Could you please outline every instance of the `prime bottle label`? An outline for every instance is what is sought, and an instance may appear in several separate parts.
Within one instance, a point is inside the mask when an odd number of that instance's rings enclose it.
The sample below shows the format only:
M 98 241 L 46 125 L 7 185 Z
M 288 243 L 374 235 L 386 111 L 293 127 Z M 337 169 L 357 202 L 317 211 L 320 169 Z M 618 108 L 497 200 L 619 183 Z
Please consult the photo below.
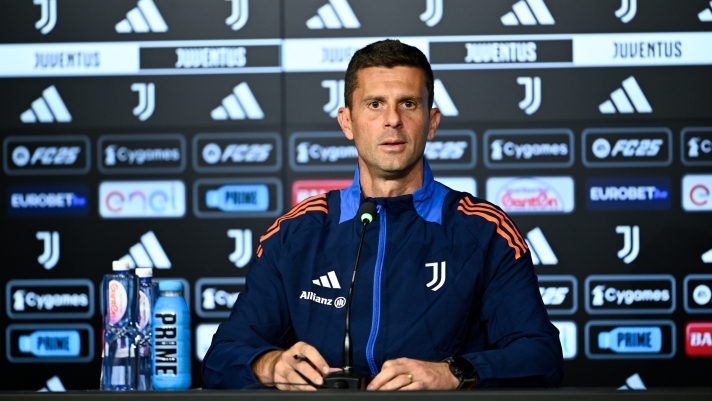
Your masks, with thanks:
M 172 312 L 167 312 L 163 313 L 157 313 L 154 315 L 155 331 L 154 345 L 155 355 L 155 362 L 154 367 L 156 376 L 163 375 L 177 375 L 178 373 L 178 324 L 179 324 L 177 314 Z

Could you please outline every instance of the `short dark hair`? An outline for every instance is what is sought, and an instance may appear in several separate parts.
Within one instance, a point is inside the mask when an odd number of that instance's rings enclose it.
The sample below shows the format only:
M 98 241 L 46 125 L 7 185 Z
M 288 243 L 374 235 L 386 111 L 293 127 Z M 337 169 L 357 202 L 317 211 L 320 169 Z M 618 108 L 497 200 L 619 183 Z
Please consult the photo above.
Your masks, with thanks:
M 357 74 L 359 70 L 370 67 L 383 67 L 392 68 L 398 66 L 416 67 L 424 71 L 426 87 L 428 91 L 428 107 L 432 109 L 433 101 L 434 79 L 431 67 L 426 57 L 418 48 L 402 43 L 398 40 L 387 39 L 382 41 L 374 42 L 355 52 L 349 63 L 345 76 L 345 85 L 344 94 L 346 106 L 351 110 L 353 93 L 358 86 Z

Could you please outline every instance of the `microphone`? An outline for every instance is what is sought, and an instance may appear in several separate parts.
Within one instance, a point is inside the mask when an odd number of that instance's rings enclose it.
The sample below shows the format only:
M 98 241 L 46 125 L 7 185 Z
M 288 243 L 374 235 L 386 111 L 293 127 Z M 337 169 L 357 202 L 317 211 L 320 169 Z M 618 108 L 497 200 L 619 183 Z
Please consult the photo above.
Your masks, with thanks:
M 359 208 L 357 214 L 363 225 L 360 240 L 356 257 L 354 269 L 346 303 L 345 335 L 343 349 L 343 371 L 332 373 L 325 377 L 323 386 L 334 389 L 365 389 L 372 378 L 368 375 L 363 375 L 353 371 L 352 367 L 353 351 L 351 345 L 350 322 L 351 308 L 355 279 L 358 267 L 367 225 L 371 223 L 377 213 L 377 209 L 375 204 L 371 202 L 365 202 Z

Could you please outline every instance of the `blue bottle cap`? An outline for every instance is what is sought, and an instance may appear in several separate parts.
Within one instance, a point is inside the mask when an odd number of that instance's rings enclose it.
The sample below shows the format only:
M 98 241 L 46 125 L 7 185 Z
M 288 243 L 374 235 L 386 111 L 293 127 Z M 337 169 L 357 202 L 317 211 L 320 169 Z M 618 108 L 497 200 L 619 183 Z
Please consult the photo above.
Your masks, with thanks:
M 166 291 L 173 292 L 182 291 L 183 289 L 183 283 L 177 280 L 164 280 L 159 282 L 159 291 Z

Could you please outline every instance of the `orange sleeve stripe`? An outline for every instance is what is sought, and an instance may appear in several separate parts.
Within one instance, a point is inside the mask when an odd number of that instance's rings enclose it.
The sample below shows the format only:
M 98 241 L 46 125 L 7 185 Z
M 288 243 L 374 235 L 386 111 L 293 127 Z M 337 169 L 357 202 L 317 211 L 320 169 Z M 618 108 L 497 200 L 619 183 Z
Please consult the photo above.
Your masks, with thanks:
M 298 216 L 303 215 L 310 211 L 321 211 L 328 215 L 328 208 L 321 206 L 310 206 L 312 207 L 307 207 L 290 217 L 288 218 L 294 218 Z M 277 228 L 267 233 L 260 238 L 260 242 L 262 242 L 269 238 L 280 230 L 281 225 L 281 221 L 285 220 L 287 219 L 282 219 L 284 220 L 280 220 L 280 224 L 278 224 Z
M 523 244 L 525 248 L 529 248 L 526 243 L 514 224 L 510 219 L 504 212 L 492 205 L 487 203 L 481 203 L 475 204 L 468 198 L 470 197 L 465 197 L 463 200 L 469 204 L 465 206 L 476 207 L 482 207 L 487 208 L 491 210 L 504 218 L 508 222 L 511 229 L 516 235 L 518 237 L 520 245 Z
M 498 220 L 491 216 L 483 213 L 467 211 L 463 206 L 459 206 L 458 209 L 468 215 L 474 215 L 482 217 L 491 222 L 496 224 L 497 228 L 496 229 L 497 233 L 505 239 L 507 240 L 508 244 L 511 248 L 515 250 L 515 258 L 518 259 L 520 258 L 523 251 L 517 246 L 513 244 L 511 239 L 508 234 L 501 230 Z
M 262 244 L 260 244 L 257 249 L 256 253 L 258 258 L 262 256 L 263 250 L 262 246 L 260 245 Z
M 289 217 L 289 216 L 305 206 L 305 205 L 310 204 L 315 201 L 318 203 L 322 203 L 326 207 L 326 194 L 320 194 L 306 199 L 295 206 L 287 213 L 276 220 L 267 230 L 268 231 L 278 226 L 280 221 Z
M 298 215 L 298 213 L 308 207 L 317 206 L 322 206 L 327 207 L 327 204 L 325 200 L 314 200 L 313 202 L 297 205 L 299 206 L 288 213 L 280 217 L 267 229 L 267 233 L 274 230 L 279 230 L 279 225 L 280 227 L 282 221 L 293 218 Z
M 518 235 L 518 231 L 505 222 L 502 215 L 494 210 L 488 208 L 477 206 L 470 207 L 463 205 L 468 211 L 477 211 L 484 212 L 492 214 L 499 219 L 500 223 L 508 232 L 522 249 L 528 249 L 528 247 L 524 241 Z

